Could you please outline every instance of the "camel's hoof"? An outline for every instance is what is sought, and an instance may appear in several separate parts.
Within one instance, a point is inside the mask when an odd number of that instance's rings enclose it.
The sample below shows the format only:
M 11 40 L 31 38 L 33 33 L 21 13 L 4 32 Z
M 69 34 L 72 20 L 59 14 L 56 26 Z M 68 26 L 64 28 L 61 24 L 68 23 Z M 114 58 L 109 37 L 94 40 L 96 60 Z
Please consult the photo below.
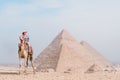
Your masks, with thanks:
M 35 70 L 34 72 L 33 70 L 33 74 L 36 74 Z

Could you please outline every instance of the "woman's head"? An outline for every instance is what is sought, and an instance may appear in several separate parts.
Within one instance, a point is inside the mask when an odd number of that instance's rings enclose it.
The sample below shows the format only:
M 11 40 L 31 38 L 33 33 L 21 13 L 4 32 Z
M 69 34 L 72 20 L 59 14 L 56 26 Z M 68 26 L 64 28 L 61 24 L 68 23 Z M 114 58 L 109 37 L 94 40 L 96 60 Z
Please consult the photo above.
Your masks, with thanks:
M 23 35 L 26 35 L 27 33 L 27 31 L 22 32 Z

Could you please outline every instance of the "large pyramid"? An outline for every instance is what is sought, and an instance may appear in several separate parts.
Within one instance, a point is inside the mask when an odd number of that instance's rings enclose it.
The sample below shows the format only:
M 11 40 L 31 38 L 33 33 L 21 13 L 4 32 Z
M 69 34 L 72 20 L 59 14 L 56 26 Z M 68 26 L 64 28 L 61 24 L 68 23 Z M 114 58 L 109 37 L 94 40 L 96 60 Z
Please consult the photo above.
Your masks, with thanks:
M 101 70 L 112 69 L 112 63 L 110 62 L 106 59 L 98 52 L 87 43 L 88 42 L 82 41 L 80 42 L 78 41 L 73 37 L 65 30 L 61 30 L 63 31 L 59 34 L 58 35 L 51 43 L 51 44 L 47 45 L 49 46 L 43 50 L 38 56 L 35 60 L 34 62 L 36 66 L 36 71 L 46 71 L 53 70 L 59 72 L 87 72 L 87 70 L 90 70 L 91 66 L 96 65 L 100 68 L 98 68 L 101 72 Z

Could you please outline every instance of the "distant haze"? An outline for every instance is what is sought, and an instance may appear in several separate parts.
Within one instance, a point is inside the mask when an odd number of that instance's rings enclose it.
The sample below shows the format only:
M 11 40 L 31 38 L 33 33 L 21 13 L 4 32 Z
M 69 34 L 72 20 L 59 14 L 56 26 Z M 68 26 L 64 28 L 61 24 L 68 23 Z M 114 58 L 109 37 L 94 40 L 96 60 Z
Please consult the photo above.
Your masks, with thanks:
M 85 1 L 77 0 L 22 0 L 18 1 L 12 0 L 0 0 L 0 64 L 17 64 L 18 62 L 18 49 L 19 35 L 21 35 L 22 31 L 28 31 L 28 33 L 30 37 L 30 41 L 33 46 L 34 52 L 34 58 L 36 58 L 39 53 L 45 48 L 48 46 L 48 45 L 62 29 L 66 29 L 73 36 L 79 41 L 83 40 L 88 42 L 89 43 L 104 56 L 108 59 L 114 63 L 120 63 L 120 1 L 118 0 L 97 0 L 99 1 L 94 0 L 90 1 L 91 0 L 83 0 Z

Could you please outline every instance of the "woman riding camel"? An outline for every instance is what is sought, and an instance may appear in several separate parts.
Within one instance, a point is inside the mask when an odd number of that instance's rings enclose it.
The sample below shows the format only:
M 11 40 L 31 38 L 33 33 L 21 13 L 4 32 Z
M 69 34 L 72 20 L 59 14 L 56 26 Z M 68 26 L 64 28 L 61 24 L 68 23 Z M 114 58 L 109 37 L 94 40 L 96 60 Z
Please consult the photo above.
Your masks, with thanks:
M 32 47 L 29 42 L 29 36 L 27 35 L 27 31 L 25 31 L 21 33 L 23 34 L 19 37 L 20 39 L 20 45 L 24 45 L 25 46 L 28 53 L 31 53 L 32 49 Z M 19 48 L 19 50 L 20 50 L 20 49 Z
M 19 72 L 20 74 L 21 65 L 22 65 L 21 61 L 22 57 L 24 59 L 25 71 L 26 73 L 28 65 L 28 60 L 32 61 L 31 62 L 31 64 L 33 68 L 33 72 L 35 73 L 35 71 L 33 63 L 33 52 L 32 47 L 29 42 L 29 36 L 28 36 L 26 31 L 21 33 L 23 34 L 19 37 L 20 41 L 18 53 L 19 57 Z

